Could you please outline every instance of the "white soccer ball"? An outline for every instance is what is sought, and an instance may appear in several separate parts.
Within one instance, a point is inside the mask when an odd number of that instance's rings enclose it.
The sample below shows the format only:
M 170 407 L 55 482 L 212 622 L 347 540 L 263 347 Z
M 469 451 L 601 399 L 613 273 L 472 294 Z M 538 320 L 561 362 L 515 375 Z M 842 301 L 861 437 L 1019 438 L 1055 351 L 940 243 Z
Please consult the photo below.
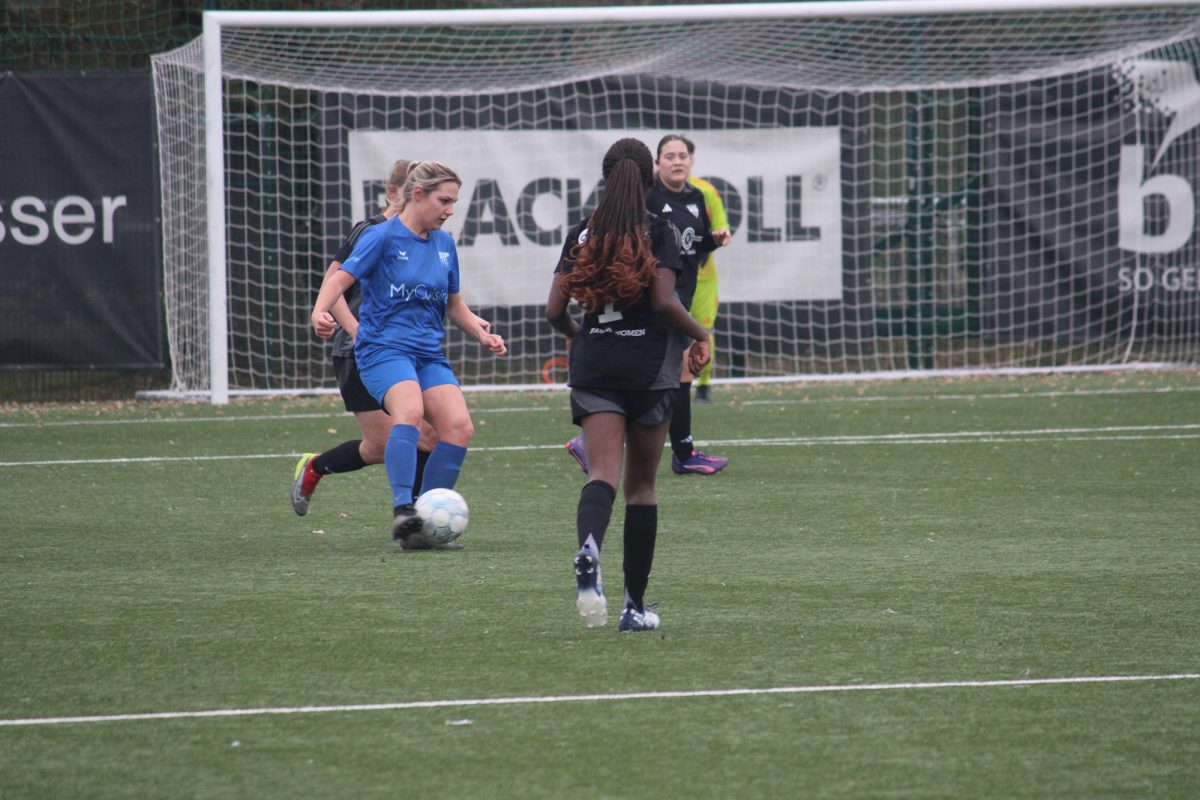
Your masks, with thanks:
M 469 510 L 465 499 L 452 489 L 438 488 L 425 492 L 419 496 L 415 503 L 415 510 L 422 520 L 424 532 L 429 539 L 442 543 L 451 542 L 459 538 L 466 529 L 469 519 Z

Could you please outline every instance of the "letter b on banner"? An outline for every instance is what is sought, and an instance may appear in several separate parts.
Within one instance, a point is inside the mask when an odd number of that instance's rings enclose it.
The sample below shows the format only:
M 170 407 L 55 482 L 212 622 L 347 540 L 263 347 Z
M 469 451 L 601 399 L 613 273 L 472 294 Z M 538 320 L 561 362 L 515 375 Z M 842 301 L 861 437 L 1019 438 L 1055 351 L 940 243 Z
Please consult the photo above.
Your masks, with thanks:
M 1145 148 L 1141 145 L 1127 145 L 1121 148 L 1120 171 L 1118 190 L 1119 247 L 1124 250 L 1142 253 L 1167 253 L 1177 251 L 1187 243 L 1193 234 L 1195 222 L 1195 199 L 1192 184 L 1182 176 L 1166 173 L 1156 175 L 1142 182 Z M 1151 234 L 1146 231 L 1145 199 L 1158 195 L 1166 203 L 1166 227 L 1160 232 Z

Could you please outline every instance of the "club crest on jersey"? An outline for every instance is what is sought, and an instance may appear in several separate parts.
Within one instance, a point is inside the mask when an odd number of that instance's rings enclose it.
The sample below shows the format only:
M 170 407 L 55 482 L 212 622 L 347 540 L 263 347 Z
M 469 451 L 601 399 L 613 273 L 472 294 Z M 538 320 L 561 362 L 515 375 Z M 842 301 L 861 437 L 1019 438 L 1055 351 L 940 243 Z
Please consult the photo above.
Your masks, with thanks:
M 686 207 L 691 214 L 698 219 L 699 217 L 699 209 L 697 204 L 689 203 Z
M 588 228 L 583 228 L 577 238 L 577 244 L 581 245 L 587 242 L 588 236 Z
M 695 254 L 694 243 L 696 238 L 696 234 L 693 228 L 689 227 L 681 231 L 680 240 L 681 253 Z
M 441 265 L 448 270 L 450 267 L 450 253 L 448 252 L 438 251 L 438 254 Z

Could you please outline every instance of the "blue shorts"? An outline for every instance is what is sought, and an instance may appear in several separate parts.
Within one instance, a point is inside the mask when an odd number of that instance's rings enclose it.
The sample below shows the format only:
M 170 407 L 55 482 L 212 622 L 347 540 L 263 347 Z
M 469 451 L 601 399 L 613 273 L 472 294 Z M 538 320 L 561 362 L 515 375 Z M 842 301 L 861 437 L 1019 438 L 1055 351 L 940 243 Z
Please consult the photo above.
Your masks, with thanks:
M 449 384 L 459 386 L 458 381 L 451 366 L 443 355 L 427 356 L 385 348 L 365 348 L 355 353 L 361 380 L 370 393 L 382 406 L 384 397 L 391 387 L 403 381 L 416 381 L 422 391 L 441 385 Z

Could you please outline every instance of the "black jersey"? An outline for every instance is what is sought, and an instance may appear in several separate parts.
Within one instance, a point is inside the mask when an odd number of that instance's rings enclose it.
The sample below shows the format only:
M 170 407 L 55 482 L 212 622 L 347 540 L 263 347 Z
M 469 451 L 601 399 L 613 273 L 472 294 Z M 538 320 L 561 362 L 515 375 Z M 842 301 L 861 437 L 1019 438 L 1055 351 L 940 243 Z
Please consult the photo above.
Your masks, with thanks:
M 569 358 L 568 383 L 572 388 L 645 390 L 677 387 L 679 383 L 683 351 L 687 344 L 687 338 L 665 324 L 651 306 L 648 287 L 634 303 L 620 307 L 613 304 L 584 315 L 581 329 L 574 339 Z M 674 269 L 678 281 L 681 268 L 679 257 L 679 233 L 667 219 L 651 214 L 649 227 L 652 249 L 660 268 Z M 570 248 L 586 240 L 588 233 L 586 219 L 573 228 L 564 245 L 556 271 L 569 271 L 572 264 Z
M 382 214 L 376 214 L 355 224 L 347 238 L 334 256 L 334 260 L 343 263 L 348 259 L 361 235 L 368 227 L 385 222 L 387 218 Z M 354 354 L 354 341 L 344 329 L 339 325 L 336 329 L 331 341 L 330 350 L 330 356 L 337 357 L 352 358 Z M 345 296 L 351 312 L 357 320 L 359 308 L 361 304 L 361 293 L 356 282 L 347 292 Z
M 647 199 L 648 212 L 667 218 L 680 232 L 680 257 L 683 267 L 683 272 L 677 284 L 677 290 L 684 308 L 690 308 L 697 283 L 698 271 L 706 256 L 717 248 L 711 234 L 711 225 L 702 191 L 687 182 L 680 192 L 672 192 L 657 177 Z

